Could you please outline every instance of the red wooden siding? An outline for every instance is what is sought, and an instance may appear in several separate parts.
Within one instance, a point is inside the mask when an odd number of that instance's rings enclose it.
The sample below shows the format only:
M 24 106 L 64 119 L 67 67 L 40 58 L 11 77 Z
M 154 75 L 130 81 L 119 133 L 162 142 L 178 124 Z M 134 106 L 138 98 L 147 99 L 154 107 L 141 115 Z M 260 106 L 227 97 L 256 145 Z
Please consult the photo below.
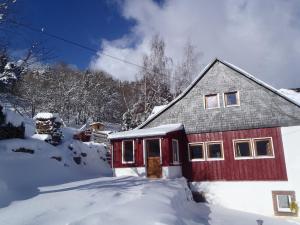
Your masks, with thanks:
M 134 163 L 130 163 L 122 164 L 122 140 L 112 140 L 113 150 L 113 167 L 116 168 L 137 167 L 141 167 L 145 166 L 144 164 L 143 149 L 143 138 L 137 138 L 133 139 L 127 139 L 130 140 L 134 140 L 135 144 L 135 161 Z M 183 131 L 176 131 L 178 132 L 174 132 L 170 133 L 163 137 L 157 137 L 145 138 L 146 141 L 146 139 L 150 139 L 161 138 L 161 146 L 162 162 L 162 166 L 168 166 L 172 165 L 173 160 L 172 157 L 172 138 L 179 140 L 180 145 L 179 150 L 184 149 L 184 147 L 180 141 L 181 140 L 184 133 Z M 180 159 L 182 159 L 182 157 L 180 154 Z
M 230 181 L 239 180 L 287 180 L 287 176 L 280 128 L 265 128 L 261 129 L 256 129 L 235 131 L 217 132 L 212 133 L 192 134 L 187 135 L 187 140 L 181 140 L 186 143 L 184 150 L 187 153 L 184 154 L 183 173 L 184 176 L 191 181 L 199 181 L 226 180 Z M 258 138 L 260 137 L 272 137 L 274 149 L 275 158 L 234 160 L 233 139 Z M 224 155 L 225 159 L 218 161 L 206 161 L 190 162 L 188 156 L 187 143 L 195 142 L 218 141 L 223 140 Z

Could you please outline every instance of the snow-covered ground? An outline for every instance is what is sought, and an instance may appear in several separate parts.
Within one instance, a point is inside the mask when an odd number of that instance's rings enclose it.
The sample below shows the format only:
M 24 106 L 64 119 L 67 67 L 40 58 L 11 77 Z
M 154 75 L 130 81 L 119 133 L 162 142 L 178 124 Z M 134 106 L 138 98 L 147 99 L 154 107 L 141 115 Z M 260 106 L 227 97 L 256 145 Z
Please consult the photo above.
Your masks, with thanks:
M 196 224 L 207 225 L 253 225 L 257 224 L 256 220 L 260 219 L 264 220 L 264 225 L 290 225 L 298 223 L 275 218 L 269 218 L 227 209 L 202 203 L 196 203 L 192 201 L 189 190 L 184 179 L 168 180 L 150 180 L 134 177 L 120 177 L 116 178 L 100 178 L 84 180 L 60 185 L 44 187 L 40 187 L 36 193 L 29 198 L 19 201 L 12 202 L 9 206 L 0 209 L 0 224 L 21 225 L 102 225 L 169 225 L 192 225 Z

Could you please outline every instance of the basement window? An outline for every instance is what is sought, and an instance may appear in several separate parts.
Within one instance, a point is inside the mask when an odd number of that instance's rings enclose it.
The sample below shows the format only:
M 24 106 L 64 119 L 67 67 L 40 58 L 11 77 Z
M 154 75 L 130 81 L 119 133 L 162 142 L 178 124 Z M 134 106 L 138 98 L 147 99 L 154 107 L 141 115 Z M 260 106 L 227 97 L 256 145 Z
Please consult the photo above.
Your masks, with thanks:
M 173 159 L 173 163 L 179 163 L 179 147 L 178 140 L 174 139 L 173 138 L 172 143 Z
M 240 102 L 239 104 L 239 95 L 237 91 L 233 91 L 235 92 L 230 92 L 224 93 L 224 99 L 225 105 L 226 107 L 233 106 L 239 106 Z
M 205 95 L 205 108 L 208 109 L 218 108 L 220 107 L 219 98 L 219 94 L 211 94 L 209 95 Z
M 202 143 L 189 143 L 188 146 L 189 153 L 189 157 L 190 161 L 203 161 L 205 156 L 204 155 L 204 144 Z
M 219 160 L 224 159 L 223 149 L 223 145 L 222 142 L 208 142 L 207 145 L 207 159 L 210 160 Z
M 134 163 L 134 142 L 133 140 L 129 140 L 127 141 L 123 141 L 122 144 L 122 162 L 125 163 Z
M 255 156 L 258 157 L 272 157 L 274 156 L 272 140 L 271 138 L 263 138 L 261 139 L 254 139 L 254 148 Z
M 250 138 L 249 140 L 235 140 L 234 142 L 235 158 L 247 158 L 252 157 L 251 142 Z
M 282 216 L 296 216 L 296 212 L 294 208 L 293 210 L 293 204 L 296 202 L 295 193 L 294 191 L 272 191 L 273 204 L 275 215 Z

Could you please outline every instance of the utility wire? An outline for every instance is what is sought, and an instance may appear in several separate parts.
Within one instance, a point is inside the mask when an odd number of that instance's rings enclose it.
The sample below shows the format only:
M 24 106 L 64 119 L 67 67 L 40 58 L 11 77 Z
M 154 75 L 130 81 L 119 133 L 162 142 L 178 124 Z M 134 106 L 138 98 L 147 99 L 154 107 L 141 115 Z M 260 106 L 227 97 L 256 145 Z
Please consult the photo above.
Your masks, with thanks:
M 9 22 L 16 25 L 23 27 L 27 29 L 44 35 L 50 37 L 64 42 L 78 47 L 89 51 L 95 53 L 105 56 L 124 63 L 127 64 L 143 69 L 148 70 L 145 67 L 129 61 L 119 58 L 115 56 L 110 55 L 106 53 L 100 52 L 96 49 L 89 47 L 86 46 L 77 42 L 70 40 L 48 32 L 44 30 L 44 28 L 41 29 L 30 26 L 26 24 L 22 23 L 12 20 L 9 21 Z M 164 74 L 159 73 L 155 72 L 155 74 L 162 75 L 164 76 Z M 152 73 L 154 73 L 151 71 L 147 71 Z

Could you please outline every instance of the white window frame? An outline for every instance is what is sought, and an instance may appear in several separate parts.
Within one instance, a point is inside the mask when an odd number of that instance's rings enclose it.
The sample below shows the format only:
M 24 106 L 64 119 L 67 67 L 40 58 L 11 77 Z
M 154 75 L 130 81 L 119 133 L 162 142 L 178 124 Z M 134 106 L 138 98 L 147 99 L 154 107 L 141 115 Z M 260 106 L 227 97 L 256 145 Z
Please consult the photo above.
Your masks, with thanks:
M 292 201 L 291 195 L 285 194 L 277 194 L 276 197 L 277 202 L 277 206 L 278 212 L 292 212 L 290 208 L 280 208 L 279 205 L 279 196 L 288 196 L 290 204 Z
M 273 158 L 275 158 L 275 153 L 274 148 L 273 141 L 272 137 L 261 137 L 257 138 L 253 138 L 252 140 L 253 144 L 253 155 L 255 159 Z M 271 156 L 257 156 L 256 154 L 256 150 L 255 141 L 258 140 L 267 140 L 265 139 L 269 139 L 271 143 L 272 151 L 273 155 Z
M 192 143 L 188 143 L 188 153 L 189 161 L 191 162 L 204 161 L 206 160 L 206 156 L 205 143 L 203 142 L 190 142 Z M 196 146 L 198 145 L 202 145 L 203 157 L 204 158 L 191 159 L 190 149 L 190 145 L 193 145 L 191 146 L 196 145 Z
M 257 138 L 251 138 L 237 139 L 233 139 L 233 145 L 234 159 L 237 160 L 255 159 L 262 159 L 275 158 L 275 154 L 273 142 L 273 138 L 271 137 L 261 137 Z M 271 143 L 272 151 L 273 155 L 271 156 L 257 156 L 256 153 L 255 140 L 267 140 L 265 139 L 269 139 Z M 236 152 L 235 145 L 236 142 L 239 142 L 248 141 L 246 140 L 250 141 L 251 155 L 253 156 L 249 157 L 240 157 L 236 156 Z
M 225 108 L 230 107 L 235 107 L 240 106 L 240 95 L 239 91 L 227 91 L 229 92 L 224 92 L 223 95 L 223 103 Z M 237 104 L 233 105 L 227 105 L 227 101 L 226 100 L 225 95 L 231 93 L 233 93 L 236 92 L 237 98 Z
M 220 98 L 219 93 L 215 93 L 213 94 L 207 94 L 203 96 L 204 108 L 205 109 L 216 109 L 220 108 Z M 206 97 L 208 96 L 212 96 L 213 95 L 217 95 L 218 105 L 219 106 L 210 108 L 206 107 Z
M 177 139 L 172 139 L 172 154 L 173 164 L 180 164 L 180 158 L 179 151 L 180 153 L 179 148 L 179 143 Z M 177 150 L 176 148 L 178 159 L 176 162 L 174 159 L 174 155 L 173 142 L 176 142 Z
M 207 161 L 220 161 L 225 159 L 224 152 L 223 141 L 208 141 L 206 142 L 205 143 L 206 153 L 206 157 Z M 221 144 L 222 158 L 209 158 L 208 155 L 209 157 L 208 150 L 208 145 L 210 145 L 211 144 Z
M 251 138 L 248 138 L 244 139 L 233 139 L 233 143 L 234 159 L 237 160 L 243 160 L 252 159 L 254 158 L 254 154 L 253 149 L 252 142 Z M 250 150 L 251 156 L 236 156 L 236 146 L 235 144 L 240 142 L 249 142 L 250 146 Z
M 135 163 L 135 141 L 132 139 L 128 139 L 130 140 L 122 140 L 122 164 L 130 164 Z M 128 141 L 132 141 L 133 145 L 133 161 L 125 161 L 124 156 L 124 143 L 126 142 L 130 142 Z

